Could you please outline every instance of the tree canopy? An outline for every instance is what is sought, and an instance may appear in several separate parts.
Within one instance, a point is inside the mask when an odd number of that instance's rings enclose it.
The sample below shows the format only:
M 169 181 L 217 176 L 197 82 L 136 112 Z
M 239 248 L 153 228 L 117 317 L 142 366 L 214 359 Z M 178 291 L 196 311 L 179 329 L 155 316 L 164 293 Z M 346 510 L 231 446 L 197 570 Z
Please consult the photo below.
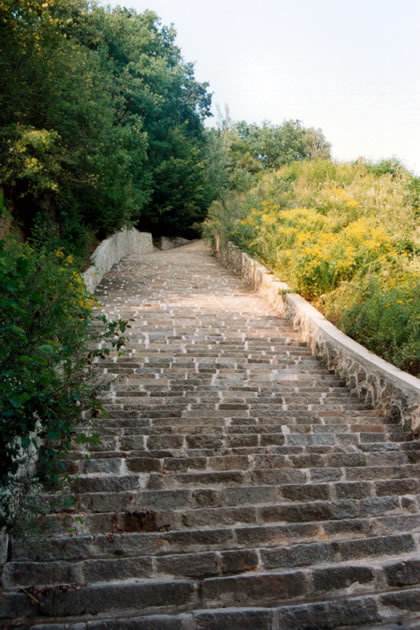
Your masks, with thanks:
M 211 98 L 206 85 L 195 81 L 193 65 L 185 62 L 175 42 L 175 29 L 162 26 L 155 12 L 147 11 L 141 14 L 121 8 L 110 10 L 84 0 L 0 0 L 0 180 L 4 195 L 25 233 L 30 233 L 36 215 L 52 220 L 61 237 L 77 248 L 82 246 L 90 231 L 100 238 L 129 223 L 159 232 L 187 232 L 193 222 L 203 218 L 209 201 L 205 193 L 204 150 L 204 119 L 210 115 Z
M 330 146 L 320 129 L 305 128 L 301 122 L 297 120 L 284 121 L 281 125 L 275 125 L 267 121 L 260 125 L 243 121 L 232 122 L 228 109 L 224 116 L 219 112 L 219 120 L 217 128 L 211 130 L 209 142 L 211 158 L 220 168 L 209 169 L 210 184 L 218 191 L 216 195 L 220 195 L 220 190 L 244 190 L 248 188 L 254 183 L 257 176 L 269 171 L 276 170 L 289 163 L 306 159 L 324 159 L 330 157 Z

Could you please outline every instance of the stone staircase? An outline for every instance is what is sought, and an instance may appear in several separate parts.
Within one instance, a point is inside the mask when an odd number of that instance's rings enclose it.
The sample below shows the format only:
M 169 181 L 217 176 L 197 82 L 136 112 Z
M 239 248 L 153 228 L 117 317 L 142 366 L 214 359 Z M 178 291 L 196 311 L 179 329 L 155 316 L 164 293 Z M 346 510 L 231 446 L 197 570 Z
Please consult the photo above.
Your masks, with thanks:
M 370 409 L 351 396 L 339 379 L 316 361 L 291 327 L 273 313 L 269 306 L 211 258 L 200 242 L 174 250 L 127 258 L 111 271 L 96 292 L 107 314 L 132 319 L 129 350 L 124 357 L 113 356 L 97 368 L 115 379 L 105 399 L 110 418 L 96 422 L 102 443 L 91 449 L 88 460 L 81 446 L 70 453 L 67 464 L 76 492 L 76 504 L 66 513 L 51 513 L 47 518 L 48 536 L 11 543 L 3 578 L 0 627 L 69 628 L 73 630 L 135 628 L 147 630 L 273 630 L 345 628 L 420 628 L 420 444 L 374 409 Z

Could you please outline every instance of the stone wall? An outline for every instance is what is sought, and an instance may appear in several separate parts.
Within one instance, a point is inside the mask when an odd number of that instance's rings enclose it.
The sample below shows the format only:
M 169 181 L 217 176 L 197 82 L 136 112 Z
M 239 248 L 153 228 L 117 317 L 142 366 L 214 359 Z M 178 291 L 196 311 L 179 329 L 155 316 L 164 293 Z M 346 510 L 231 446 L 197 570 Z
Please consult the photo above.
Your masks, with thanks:
M 318 311 L 299 295 L 291 293 L 287 284 L 279 281 L 263 266 L 230 242 L 224 242 L 218 237 L 215 246 L 215 253 L 225 266 L 241 276 L 260 294 L 265 297 L 281 316 L 291 320 L 294 326 L 302 331 L 303 338 L 309 345 L 313 354 L 320 358 L 327 366 L 345 380 L 350 390 L 362 400 L 382 409 L 392 418 L 399 421 L 416 435 L 420 435 L 420 380 L 402 371 L 374 354 L 341 332 Z
M 153 239 L 154 244 L 158 249 L 163 250 L 167 250 L 171 249 L 188 244 L 192 241 L 181 237 L 172 237 L 160 236 Z
M 120 231 L 102 242 L 96 249 L 91 257 L 92 264 L 82 276 L 88 290 L 93 293 L 105 274 L 117 263 L 125 256 L 131 253 L 150 253 L 154 248 L 151 233 L 140 232 L 134 228 L 133 229 Z

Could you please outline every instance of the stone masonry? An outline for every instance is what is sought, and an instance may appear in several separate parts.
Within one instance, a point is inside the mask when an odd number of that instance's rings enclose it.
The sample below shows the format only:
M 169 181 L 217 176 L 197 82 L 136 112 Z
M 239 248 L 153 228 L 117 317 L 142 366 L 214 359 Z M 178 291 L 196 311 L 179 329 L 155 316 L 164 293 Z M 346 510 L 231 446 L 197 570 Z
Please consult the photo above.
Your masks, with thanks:
M 27 541 L 10 541 L 0 596 L 0 628 L 29 627 L 38 630 L 139 629 L 148 630 L 315 630 L 339 628 L 420 628 L 420 442 L 391 419 L 350 393 L 343 381 L 316 360 L 298 333 L 261 298 L 213 259 L 200 241 L 174 250 L 127 256 L 106 275 L 96 293 L 107 315 L 131 320 L 130 343 L 125 357 L 112 356 L 97 367 L 114 381 L 104 399 L 110 418 L 94 422 L 103 442 L 88 453 L 76 445 L 66 461 L 76 492 L 76 504 L 66 512 L 51 513 L 47 518 L 48 534 Z

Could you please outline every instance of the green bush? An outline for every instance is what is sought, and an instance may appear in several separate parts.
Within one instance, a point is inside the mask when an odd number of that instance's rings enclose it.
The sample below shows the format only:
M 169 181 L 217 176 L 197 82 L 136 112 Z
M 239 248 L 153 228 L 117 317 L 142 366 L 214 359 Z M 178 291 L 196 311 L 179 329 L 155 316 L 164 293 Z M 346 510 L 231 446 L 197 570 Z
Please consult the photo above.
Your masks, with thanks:
M 83 409 L 97 414 L 101 413 L 101 406 L 97 398 L 97 386 L 92 385 L 91 372 L 95 357 L 109 353 L 113 346 L 118 349 L 123 342 L 126 322 L 121 321 L 108 323 L 104 317 L 99 320 L 92 310 L 94 304 L 73 264 L 72 256 L 66 256 L 62 248 L 52 252 L 47 249 L 36 250 L 29 245 L 10 240 L 0 242 L 0 452 L 0 484 L 3 489 L 0 519 L 9 526 L 14 515 L 9 513 L 6 490 L 30 455 L 34 456 L 37 468 L 36 478 L 55 484 L 63 472 L 62 457 L 70 447 L 72 439 L 87 440 L 87 434 L 75 432 Z M 96 349 L 98 340 L 108 341 L 107 346 Z

